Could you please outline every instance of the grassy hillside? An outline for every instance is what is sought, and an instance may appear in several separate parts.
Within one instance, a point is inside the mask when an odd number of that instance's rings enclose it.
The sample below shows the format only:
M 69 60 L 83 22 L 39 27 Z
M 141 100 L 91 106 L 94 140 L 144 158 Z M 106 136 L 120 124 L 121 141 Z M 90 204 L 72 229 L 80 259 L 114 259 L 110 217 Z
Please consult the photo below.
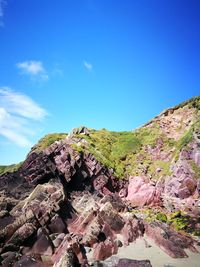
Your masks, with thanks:
M 22 162 L 21 162 L 17 164 L 7 165 L 1 165 L 0 168 L 0 175 L 7 172 L 13 172 L 17 170 L 19 170 L 17 169 L 21 166 Z
M 75 149 L 82 152 L 86 151 L 91 153 L 106 166 L 113 169 L 116 176 L 122 178 L 131 175 L 146 175 L 155 180 L 156 180 L 171 173 L 170 168 L 171 162 L 178 159 L 179 154 L 182 149 L 187 147 L 193 139 L 194 132 L 200 132 L 200 122 L 199 117 L 200 101 L 200 97 L 196 97 L 171 109 L 167 110 L 142 127 L 132 132 L 112 132 L 105 129 L 99 130 L 90 129 L 88 135 L 76 134 L 75 137 L 84 139 L 88 142 L 81 145 L 82 146 L 73 145 Z M 195 169 L 194 162 L 192 162 L 194 170 Z
M 87 152 L 91 153 L 103 164 L 108 167 L 113 169 L 116 176 L 120 178 L 124 178 L 130 175 L 145 175 L 152 179 L 156 180 L 171 173 L 170 168 L 171 162 L 177 160 L 182 149 L 188 147 L 194 138 L 194 133 L 200 133 L 200 96 L 193 98 L 163 112 L 142 127 L 131 132 L 115 132 L 104 129 L 101 130 L 87 129 L 87 134 L 77 133 L 81 131 L 73 131 L 73 134 L 71 135 L 72 145 L 78 152 Z M 40 152 L 55 142 L 65 138 L 68 134 L 64 133 L 55 133 L 44 136 L 32 149 L 30 153 L 35 152 Z M 12 171 L 17 169 L 19 165 L 12 165 L 10 166 L 0 166 L 0 174 L 8 171 Z M 199 176 L 199 170 L 193 161 L 189 163 L 196 172 Z M 77 138 L 87 141 L 77 144 Z

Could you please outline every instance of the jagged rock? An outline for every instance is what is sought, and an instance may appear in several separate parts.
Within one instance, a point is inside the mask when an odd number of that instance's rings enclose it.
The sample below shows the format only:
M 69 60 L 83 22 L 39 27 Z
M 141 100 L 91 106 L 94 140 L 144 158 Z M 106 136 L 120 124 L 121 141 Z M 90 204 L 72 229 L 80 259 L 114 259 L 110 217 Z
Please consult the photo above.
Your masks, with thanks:
M 142 223 L 137 219 L 128 219 L 125 224 L 123 228 L 121 233 L 122 233 L 124 244 L 125 245 L 127 246 L 130 243 L 136 240 L 138 237 L 143 235 L 144 231 L 144 227 Z
M 125 223 L 123 219 L 113 207 L 111 204 L 112 203 L 107 202 L 100 208 L 99 213 L 98 215 L 101 220 L 105 223 L 109 224 L 112 230 L 117 232 L 121 230 L 123 227 Z
M 89 133 L 89 132 L 88 128 L 84 126 L 81 126 L 78 128 L 73 129 L 73 134 L 76 134 L 74 135 L 79 134 L 83 134 L 88 135 Z
M 31 184 L 37 185 L 39 183 L 43 183 L 47 182 L 52 178 L 56 178 L 56 174 L 55 172 L 56 168 L 55 165 L 50 159 L 47 155 L 42 152 L 38 153 L 34 152 L 30 154 L 22 165 L 20 171 L 21 169 L 21 173 L 26 180 Z
M 112 204 L 113 208 L 119 212 L 124 210 L 126 206 L 124 202 L 122 201 L 121 197 L 116 194 L 111 194 L 113 195 L 107 195 L 103 197 L 100 201 L 100 203 L 104 203 L 109 202 Z
M 84 244 L 92 246 L 94 244 L 98 241 L 98 236 L 101 231 L 101 224 L 99 222 L 98 218 L 95 218 L 88 226 L 83 237 L 83 242 L 82 240 L 83 244 Z
M 164 188 L 165 194 L 167 194 L 173 197 L 178 197 L 182 199 L 190 197 L 195 191 L 197 187 L 197 183 L 195 179 L 193 178 L 193 174 L 194 172 L 191 167 L 185 159 L 180 159 L 172 166 L 173 176 L 166 180 L 165 183 L 165 190 Z
M 112 255 L 117 253 L 118 250 L 117 243 L 112 241 L 111 239 L 107 239 L 103 242 L 98 243 L 93 246 L 94 250 L 93 257 L 95 260 L 104 260 Z
M 144 223 L 133 215 L 134 207 L 151 206 L 156 206 L 163 212 L 167 210 L 185 210 L 194 218 L 190 226 L 198 232 L 199 228 L 197 219 L 200 214 L 200 181 L 198 174 L 200 165 L 199 140 L 198 128 L 194 133 L 194 129 L 198 124 L 198 111 L 192 107 L 183 105 L 182 107 L 169 109 L 144 126 L 140 131 L 134 133 L 133 138 L 138 137 L 141 147 L 140 153 L 130 151 L 124 155 L 111 155 L 117 153 L 112 148 L 123 149 L 120 145 L 126 143 L 126 133 L 114 133 L 105 138 L 106 154 L 102 152 L 104 145 L 101 147 L 102 136 L 98 139 L 98 132 L 82 127 L 76 129 L 69 135 L 61 140 L 54 143 L 41 151 L 36 147 L 28 154 L 27 158 L 17 171 L 10 173 L 5 173 L 0 176 L 0 251 L 3 263 L 13 262 L 13 266 L 77 266 L 88 266 L 84 246 L 94 250 L 94 259 L 103 260 L 117 252 L 119 244 L 117 234 L 121 235 L 126 246 L 144 233 Z M 174 231 L 165 225 L 157 223 L 145 224 L 146 234 L 159 246 L 172 257 L 186 257 L 185 248 L 189 248 L 195 252 L 192 239 Z M 125 259 L 118 259 L 113 266 L 151 266 L 149 261 L 137 261 Z M 98 153 L 113 169 L 108 168 L 94 157 Z M 121 166 L 125 177 L 119 181 L 115 176 L 117 172 L 121 172 Z M 137 214 L 142 219 L 146 219 L 142 211 Z M 133 176 L 126 180 L 131 173 L 139 176 Z M 103 129 L 101 135 L 107 134 Z M 94 155 L 87 151 L 95 151 Z M 35 258 L 31 258 L 31 254 L 35 254 Z M 110 151 L 110 155 L 107 159 L 108 151 Z M 145 137 L 149 134 L 149 139 Z M 102 261 L 102 266 L 106 266 Z
M 108 259 L 103 261 L 96 261 L 94 262 L 94 266 L 105 267 L 152 267 L 152 266 L 149 260 L 136 260 L 124 258 L 121 259 L 116 256 L 113 256 Z

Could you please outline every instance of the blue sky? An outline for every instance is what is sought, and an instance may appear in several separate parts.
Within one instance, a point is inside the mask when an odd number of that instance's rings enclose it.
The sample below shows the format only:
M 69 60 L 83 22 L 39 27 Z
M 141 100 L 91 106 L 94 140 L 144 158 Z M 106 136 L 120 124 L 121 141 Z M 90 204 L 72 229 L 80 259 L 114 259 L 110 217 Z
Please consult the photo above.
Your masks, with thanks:
M 73 128 L 82 125 L 97 129 L 104 128 L 117 131 L 134 129 L 152 118 L 166 108 L 172 106 L 200 93 L 200 1 L 195 0 L 78 0 L 0 0 L 0 164 L 9 164 L 23 160 L 33 144 L 44 135 L 51 132 L 68 132 Z

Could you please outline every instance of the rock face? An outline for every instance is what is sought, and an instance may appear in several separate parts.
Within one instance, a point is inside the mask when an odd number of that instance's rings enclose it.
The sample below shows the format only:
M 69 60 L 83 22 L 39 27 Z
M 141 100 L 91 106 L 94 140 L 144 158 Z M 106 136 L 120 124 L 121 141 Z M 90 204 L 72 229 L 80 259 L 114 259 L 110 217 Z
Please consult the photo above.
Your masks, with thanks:
M 188 235 L 175 231 L 174 222 L 168 214 L 175 211 L 186 212 L 192 219 L 184 224 L 193 228 L 193 233 L 200 233 L 200 229 L 198 217 L 200 213 L 200 129 L 198 116 L 199 112 L 195 108 L 194 101 L 192 107 L 187 104 L 166 111 L 135 133 L 116 133 L 103 130 L 98 133 L 84 127 L 77 128 L 65 138 L 54 143 L 42 150 L 33 149 L 17 171 L 6 173 L 0 176 L 0 265 L 5 266 L 89 266 L 88 251 L 91 250 L 93 262 L 100 262 L 101 266 L 107 266 L 106 261 L 110 256 L 113 266 L 152 266 L 148 260 L 139 261 L 128 259 L 111 258 L 118 252 L 118 246 L 127 246 L 139 237 L 143 237 L 144 233 L 169 255 L 174 258 L 188 257 L 184 249 L 190 248 L 195 253 L 194 240 Z M 150 209 L 159 214 L 153 220 L 146 215 Z M 119 180 L 118 174 L 124 174 L 124 180 Z M 178 218 L 178 223 L 185 218 Z

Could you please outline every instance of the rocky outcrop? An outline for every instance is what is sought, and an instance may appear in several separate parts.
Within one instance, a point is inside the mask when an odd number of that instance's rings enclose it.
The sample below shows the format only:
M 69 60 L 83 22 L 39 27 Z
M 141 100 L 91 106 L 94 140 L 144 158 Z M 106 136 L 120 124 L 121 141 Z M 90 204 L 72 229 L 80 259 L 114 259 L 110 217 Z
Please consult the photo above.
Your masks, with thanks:
M 200 213 L 200 145 L 198 129 L 198 118 L 195 106 L 183 105 L 181 107 L 169 109 L 139 130 L 134 133 L 112 133 L 102 129 L 100 135 L 95 131 L 82 127 L 75 129 L 72 133 L 42 150 L 35 146 L 17 171 L 10 173 L 5 173 L 0 176 L 0 262 L 5 266 L 52 266 L 56 267 L 65 266 L 89 266 L 88 259 L 88 251 L 91 250 L 93 262 L 98 262 L 105 266 L 107 258 L 111 259 L 111 266 L 152 266 L 148 260 L 139 261 L 127 259 L 112 258 L 116 254 L 119 246 L 127 246 L 145 234 L 150 238 L 164 251 L 173 258 L 187 257 L 185 249 L 189 249 L 196 253 L 193 238 L 182 233 L 175 231 L 174 220 L 170 221 L 168 212 L 180 210 L 186 212 L 192 218 L 186 225 L 193 227 L 196 232 L 200 234 L 198 217 Z M 148 217 L 149 210 L 145 210 L 145 206 L 152 209 L 160 216 Z M 124 180 L 118 180 L 117 175 L 122 176 L 124 171 Z M 94 144 L 99 140 L 103 143 Z M 185 230 L 185 225 L 180 230 Z
M 172 165 L 173 177 L 165 180 L 165 194 L 167 194 L 173 197 L 177 197 L 181 199 L 187 198 L 194 194 L 195 191 L 197 187 L 197 181 L 194 179 L 193 174 L 194 172 L 191 167 L 185 159 L 179 159 L 176 164 Z

